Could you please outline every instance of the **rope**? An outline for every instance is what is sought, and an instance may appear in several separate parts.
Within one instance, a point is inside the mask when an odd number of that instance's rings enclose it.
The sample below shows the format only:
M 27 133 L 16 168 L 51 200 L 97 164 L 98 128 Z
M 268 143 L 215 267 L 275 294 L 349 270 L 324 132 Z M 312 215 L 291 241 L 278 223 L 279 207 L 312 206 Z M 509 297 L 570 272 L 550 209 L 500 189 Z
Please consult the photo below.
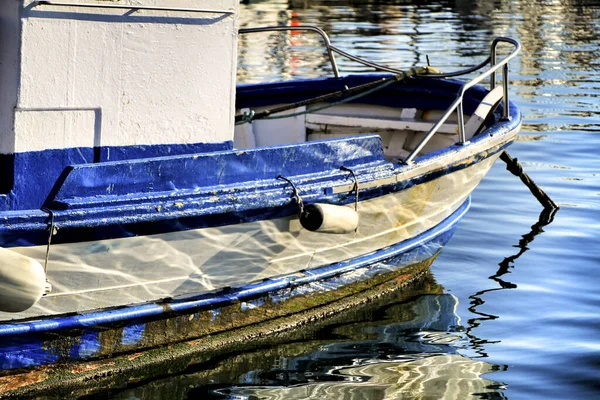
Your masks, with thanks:
M 355 211 L 358 211 L 359 190 L 359 186 L 357 178 L 353 170 L 343 166 L 342 167 L 341 165 L 340 170 L 345 171 L 350 173 L 353 179 L 354 183 L 353 189 L 355 192 Z
M 44 270 L 45 274 L 47 271 L 47 267 L 49 259 L 49 255 L 51 244 L 52 236 L 56 234 L 58 230 L 58 226 L 55 225 L 54 220 L 54 215 L 53 211 L 43 206 L 42 211 L 49 212 L 50 222 L 48 229 L 49 232 L 47 246 L 45 257 Z
M 514 159 L 509 159 L 505 160 L 505 161 L 507 165 L 507 170 L 516 176 L 521 176 L 523 173 L 523 169 L 517 158 L 512 158 Z
M 384 88 L 395 82 L 390 81 L 364 92 L 333 103 L 329 103 L 319 107 L 312 108 L 308 110 L 280 115 L 274 115 L 260 118 L 266 120 L 271 120 L 289 118 L 316 112 L 349 102 L 368 95 Z
M 559 206 L 538 186 L 533 181 L 523 169 L 517 158 L 513 158 L 506 152 L 502 152 L 500 157 L 507 165 L 507 170 L 516 176 L 518 176 L 545 209 L 558 210 Z
M 412 76 L 433 75 L 442 73 L 436 68 L 428 66 L 422 67 L 412 68 L 406 72 L 404 71 L 392 77 L 386 78 L 350 88 L 294 103 L 257 113 L 252 110 L 248 113 L 241 114 L 235 117 L 235 125 L 240 125 L 251 122 L 258 119 L 277 119 L 288 118 L 311 113 L 319 111 L 355 100 L 373 93 L 386 87 L 395 82 L 398 82 Z M 308 110 L 276 116 L 272 115 L 292 109 L 313 104 L 348 95 L 352 95 L 336 102 L 328 104 Z
M 304 211 L 304 205 L 302 200 L 295 185 L 294 185 L 292 181 L 286 178 L 281 175 L 277 175 L 277 179 L 286 181 L 288 183 L 292 186 L 293 192 L 292 196 L 295 200 L 298 206 L 299 210 L 298 216 L 299 215 L 300 217 Z

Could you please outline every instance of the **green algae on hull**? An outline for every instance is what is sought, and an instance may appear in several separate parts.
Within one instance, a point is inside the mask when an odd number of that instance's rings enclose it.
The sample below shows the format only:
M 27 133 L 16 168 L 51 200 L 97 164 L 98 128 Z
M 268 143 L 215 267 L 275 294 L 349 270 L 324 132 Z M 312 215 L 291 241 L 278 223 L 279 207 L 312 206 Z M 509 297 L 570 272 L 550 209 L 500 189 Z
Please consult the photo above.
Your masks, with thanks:
M 416 282 L 425 275 L 436 256 L 401 269 L 376 276 L 365 281 L 354 282 L 334 290 L 296 296 L 281 302 L 271 302 L 260 307 L 241 311 L 240 302 L 222 308 L 221 313 L 215 316 L 210 310 L 148 323 L 144 335 L 144 345 L 149 346 L 153 344 L 160 346 L 143 351 L 131 351 L 127 354 L 106 358 L 90 361 L 65 363 L 25 370 L 0 377 L 0 398 L 31 396 L 49 396 L 74 397 L 94 393 L 103 388 L 110 387 L 115 388 L 171 374 L 184 372 L 189 366 L 209 362 L 216 357 L 262 345 L 267 345 L 282 339 L 299 327 L 324 321 L 343 312 L 371 302 Z M 106 349 L 118 349 L 118 334 L 106 332 L 101 335 Z M 150 339 L 157 336 L 165 339 Z

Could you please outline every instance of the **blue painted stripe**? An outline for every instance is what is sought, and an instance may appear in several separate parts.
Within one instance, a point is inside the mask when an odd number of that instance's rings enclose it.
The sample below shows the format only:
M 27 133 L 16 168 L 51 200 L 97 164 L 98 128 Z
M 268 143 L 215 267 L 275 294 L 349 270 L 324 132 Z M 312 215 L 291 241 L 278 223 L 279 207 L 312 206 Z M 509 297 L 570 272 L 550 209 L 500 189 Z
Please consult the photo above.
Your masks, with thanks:
M 99 207 L 55 212 L 55 221 L 61 228 L 52 240 L 54 244 L 127 237 L 219 226 L 285 217 L 297 213 L 297 208 L 290 196 L 292 190 L 284 182 L 273 179 L 269 182 L 264 181 L 254 188 L 241 188 L 235 192 L 235 201 L 229 201 L 232 192 L 219 193 L 215 191 L 165 199 L 154 198 L 152 202 L 112 206 L 103 202 Z M 35 211 L 26 215 L 13 213 L 8 215 L 4 225 L 0 225 L 0 246 L 7 247 L 42 245 L 47 242 L 47 212 Z M 511 143 L 505 143 L 464 160 L 460 160 L 442 169 L 435 170 L 412 179 L 360 191 L 358 200 L 362 201 L 407 189 L 473 165 L 502 150 Z M 322 202 L 336 204 L 348 204 L 354 201 L 354 197 L 344 193 L 335 195 L 331 193 L 331 187 L 347 183 L 349 175 L 338 170 L 334 173 L 309 179 L 304 176 L 300 192 L 306 202 Z M 400 169 L 382 168 L 356 169 L 360 183 L 390 177 Z
M 2 177 L 0 201 L 0 211 L 38 209 L 42 207 L 56 183 L 61 178 L 65 168 L 71 165 L 88 164 L 96 165 L 100 162 L 139 159 L 162 156 L 174 156 L 182 154 L 198 154 L 210 152 L 229 150 L 233 149 L 233 141 L 227 141 L 219 143 L 206 143 L 122 146 L 104 146 L 100 148 L 83 147 L 26 152 L 11 154 L 0 154 L 0 176 Z
M 235 288 L 208 294 L 180 297 L 167 303 L 157 303 L 137 305 L 73 315 L 51 317 L 24 322 L 17 322 L 0 324 L 0 337 L 50 332 L 72 329 L 78 329 L 111 323 L 143 319 L 160 316 L 173 312 L 190 312 L 197 309 L 206 308 L 212 309 L 224 306 L 236 301 L 243 301 L 278 290 L 295 287 L 309 283 L 315 282 L 366 266 L 402 254 L 418 247 L 430 241 L 434 238 L 454 228 L 470 206 L 470 197 L 455 212 L 435 227 L 413 238 L 377 251 L 345 261 L 314 269 L 250 284 Z
M 303 174 L 315 174 L 338 169 L 341 161 L 350 168 L 373 163 L 384 163 L 381 141 L 379 135 L 367 135 L 356 137 L 241 150 L 151 158 L 71 166 L 68 174 L 56 192 L 53 200 L 58 202 L 76 198 L 106 196 L 142 195 L 147 193 L 168 192 L 187 190 L 197 191 L 202 188 L 250 183 L 267 179 L 273 179 L 279 174 L 286 176 L 295 176 Z

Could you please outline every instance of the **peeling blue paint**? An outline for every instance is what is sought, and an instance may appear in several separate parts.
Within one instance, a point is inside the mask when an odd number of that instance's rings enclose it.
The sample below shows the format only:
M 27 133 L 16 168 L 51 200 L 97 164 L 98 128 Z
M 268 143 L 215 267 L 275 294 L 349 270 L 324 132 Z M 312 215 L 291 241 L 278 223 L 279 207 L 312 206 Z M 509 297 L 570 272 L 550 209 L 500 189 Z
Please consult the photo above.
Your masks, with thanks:
M 240 307 L 241 311 L 243 311 L 255 309 L 261 307 L 266 304 L 265 303 L 265 299 L 263 297 L 251 300 L 250 300 L 246 302 L 242 302 L 240 303 Z
M 59 361 L 59 355 L 52 349 L 45 348 L 43 341 L 37 338 L 29 336 L 15 338 L 8 341 L 4 341 L 0 348 L 0 370 L 6 370 L 15 369 L 47 364 L 51 364 Z
M 122 337 L 121 341 L 123 345 L 134 345 L 140 342 L 143 338 L 146 324 L 142 323 L 137 323 L 139 324 L 134 324 L 123 327 Z
M 99 337 L 99 331 L 88 329 L 81 335 L 79 343 L 74 344 L 71 348 L 70 355 L 71 359 L 84 359 L 92 357 L 101 349 L 101 345 Z
M 212 319 L 210 320 L 215 321 L 218 317 L 218 316 L 222 314 L 222 311 L 220 307 L 219 308 L 213 309 L 210 310 L 210 311 L 212 315 Z

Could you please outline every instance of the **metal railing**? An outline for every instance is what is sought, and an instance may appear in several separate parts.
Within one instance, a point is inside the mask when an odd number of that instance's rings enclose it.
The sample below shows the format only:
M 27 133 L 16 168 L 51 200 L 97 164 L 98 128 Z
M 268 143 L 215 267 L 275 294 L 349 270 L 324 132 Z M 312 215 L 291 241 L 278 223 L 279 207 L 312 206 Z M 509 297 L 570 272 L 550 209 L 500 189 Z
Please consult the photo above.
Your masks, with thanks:
M 379 64 L 366 60 L 346 52 L 331 44 L 330 38 L 323 30 L 318 27 L 310 25 L 302 25 L 300 26 L 275 26 L 248 28 L 243 28 L 239 30 L 239 34 L 275 31 L 310 31 L 318 33 L 323 39 L 330 61 L 334 75 L 338 79 L 340 76 L 334 53 L 336 53 L 351 60 L 380 71 L 388 72 L 396 74 L 402 74 L 403 71 Z M 469 72 L 472 72 L 480 68 L 489 62 L 490 58 L 488 57 L 485 62 L 475 67 L 455 73 L 436 75 L 436 77 L 446 77 L 462 75 Z
M 496 72 L 499 68 L 503 67 L 503 99 L 504 103 L 503 112 L 503 119 L 509 119 L 509 106 L 508 77 L 509 71 L 508 66 L 508 62 L 514 58 L 520 50 L 521 46 L 519 42 L 513 39 L 504 37 L 497 37 L 492 43 L 491 49 L 490 66 L 488 70 L 467 82 L 461 87 L 455 100 L 436 123 L 432 127 L 425 137 L 421 141 L 411 152 L 404 162 L 407 164 L 411 163 L 416 156 L 456 109 L 457 114 L 459 131 L 459 144 L 464 144 L 468 143 L 466 139 L 463 109 L 463 101 L 465 92 L 488 77 L 491 77 L 490 89 L 494 89 L 496 84 Z M 514 45 L 514 49 L 498 63 L 496 63 L 496 50 L 499 43 L 506 43 Z
M 458 113 L 459 145 L 468 143 L 466 139 L 463 106 L 464 95 L 467 90 L 487 78 L 491 76 L 490 90 L 494 89 L 496 84 L 496 71 L 502 67 L 503 97 L 504 104 L 503 113 L 503 119 L 509 119 L 508 69 L 508 62 L 514 58 L 521 49 L 520 43 L 513 39 L 505 37 L 497 37 L 491 44 L 491 55 L 478 65 L 457 71 L 427 76 L 423 74 L 419 77 L 442 78 L 459 76 L 478 71 L 490 63 L 490 69 L 465 83 L 460 89 L 455 100 L 436 123 L 432 127 L 427 134 L 403 162 L 410 164 L 413 160 L 454 111 Z M 340 77 L 334 53 L 336 53 L 349 59 L 380 71 L 388 72 L 401 75 L 404 71 L 368 61 L 344 51 L 332 45 L 328 35 L 321 29 L 315 26 L 304 25 L 306 26 L 283 26 L 244 28 L 239 30 L 240 34 L 259 32 L 301 30 L 317 32 L 322 37 L 336 78 Z M 514 46 L 513 50 L 499 62 L 496 64 L 497 48 L 499 43 L 507 43 Z
M 302 26 L 273 26 L 267 27 L 245 28 L 240 29 L 239 32 L 241 34 L 262 32 L 277 31 L 288 31 L 292 30 L 305 31 L 312 31 L 317 33 L 323 38 L 328 54 L 332 67 L 335 78 L 339 78 L 339 72 L 333 51 L 335 51 L 335 47 L 332 45 L 328 36 L 323 30 L 315 26 L 304 25 Z
M 219 10 L 209 9 L 187 8 L 167 7 L 155 6 L 150 6 L 126 4 L 113 4 L 91 3 L 79 3 L 56 1 L 49 1 L 42 0 L 38 1 L 34 1 L 31 5 L 31 8 L 42 6 L 71 7 L 88 8 L 117 9 L 125 9 L 135 11 L 141 10 L 164 11 L 184 12 L 205 13 L 229 14 L 233 14 L 236 12 L 232 10 Z

